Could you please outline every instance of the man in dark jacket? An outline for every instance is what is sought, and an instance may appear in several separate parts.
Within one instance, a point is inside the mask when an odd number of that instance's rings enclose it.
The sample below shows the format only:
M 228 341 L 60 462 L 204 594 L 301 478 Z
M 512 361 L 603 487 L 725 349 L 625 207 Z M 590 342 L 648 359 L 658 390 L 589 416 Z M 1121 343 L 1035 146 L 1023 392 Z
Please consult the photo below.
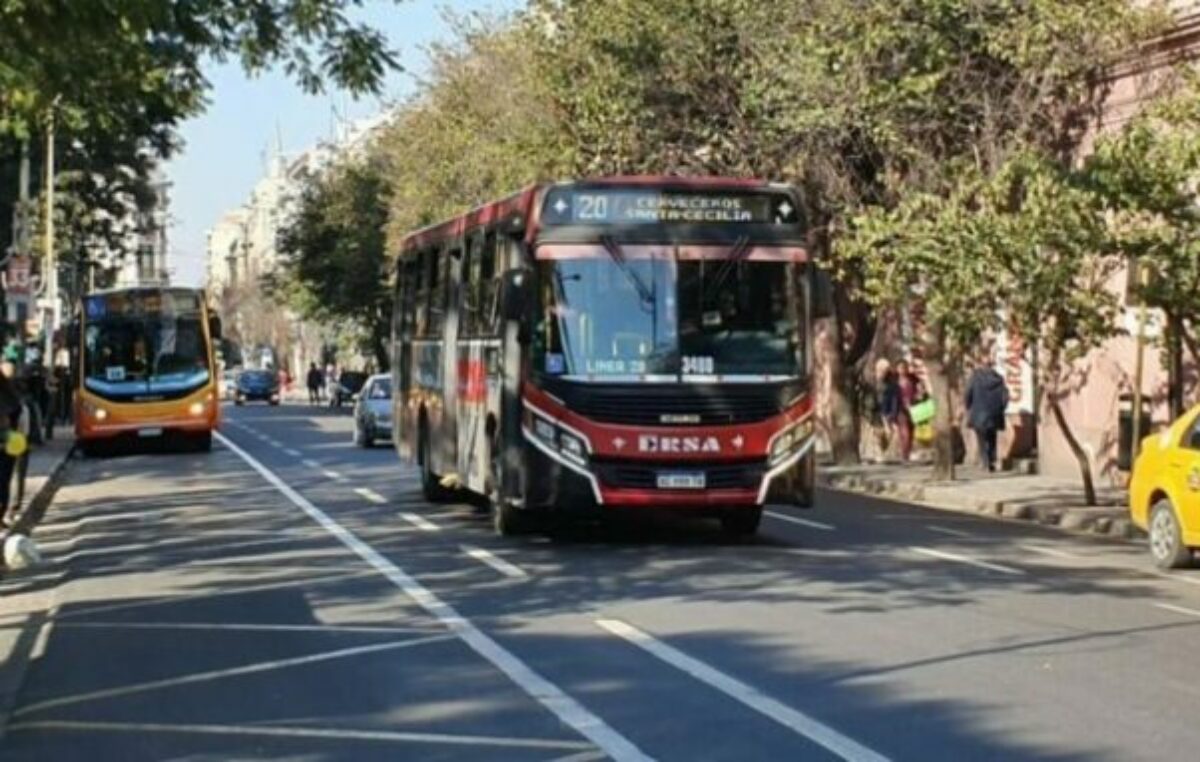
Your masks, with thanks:
M 995 470 L 998 432 L 1005 428 L 1005 414 L 1009 401 L 1009 394 L 1003 378 L 994 368 L 994 361 L 989 354 L 972 373 L 967 386 L 965 400 L 968 424 L 976 433 L 981 462 L 990 472 Z

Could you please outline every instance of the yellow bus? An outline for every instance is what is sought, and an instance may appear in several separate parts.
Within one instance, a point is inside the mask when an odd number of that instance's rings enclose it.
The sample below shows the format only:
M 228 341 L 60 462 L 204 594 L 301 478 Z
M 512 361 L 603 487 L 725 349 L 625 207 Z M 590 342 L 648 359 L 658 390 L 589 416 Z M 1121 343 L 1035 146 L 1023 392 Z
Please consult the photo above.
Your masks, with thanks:
M 220 320 L 209 310 L 203 290 L 169 287 L 111 289 L 84 295 L 69 331 L 74 385 L 75 438 L 87 455 L 95 454 L 121 442 L 170 438 L 208 451 L 220 419 L 219 376 L 214 354 L 214 343 L 220 339 Z

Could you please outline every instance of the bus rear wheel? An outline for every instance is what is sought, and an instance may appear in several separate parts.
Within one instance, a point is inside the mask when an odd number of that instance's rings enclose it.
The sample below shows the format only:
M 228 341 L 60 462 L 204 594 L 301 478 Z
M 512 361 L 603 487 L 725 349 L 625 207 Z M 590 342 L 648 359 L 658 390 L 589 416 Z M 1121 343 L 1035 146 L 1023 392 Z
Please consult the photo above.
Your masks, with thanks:
M 756 534 L 761 522 L 763 511 L 761 506 L 732 509 L 722 515 L 720 519 L 723 532 L 731 538 L 741 538 Z
M 493 448 L 491 463 L 487 495 L 495 533 L 500 536 L 511 537 L 529 533 L 534 529 L 534 521 L 527 512 L 514 505 L 505 497 L 501 488 L 501 466 L 497 448 Z
M 426 427 L 422 426 L 420 434 L 419 454 L 422 490 L 425 499 L 431 502 L 446 502 L 452 499 L 454 492 L 442 486 L 440 477 L 433 471 L 431 454 L 432 450 L 431 438 Z

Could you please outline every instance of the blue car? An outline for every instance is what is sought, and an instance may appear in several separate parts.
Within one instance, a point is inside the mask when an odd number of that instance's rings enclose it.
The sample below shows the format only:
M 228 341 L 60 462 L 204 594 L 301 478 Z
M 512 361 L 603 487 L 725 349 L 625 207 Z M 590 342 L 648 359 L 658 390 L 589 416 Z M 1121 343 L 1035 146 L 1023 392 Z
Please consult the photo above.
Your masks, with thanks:
M 234 398 L 236 405 L 241 405 L 248 401 L 263 401 L 273 406 L 278 405 L 280 401 L 280 391 L 278 377 L 274 372 L 262 370 L 247 370 L 238 375 L 236 383 Z

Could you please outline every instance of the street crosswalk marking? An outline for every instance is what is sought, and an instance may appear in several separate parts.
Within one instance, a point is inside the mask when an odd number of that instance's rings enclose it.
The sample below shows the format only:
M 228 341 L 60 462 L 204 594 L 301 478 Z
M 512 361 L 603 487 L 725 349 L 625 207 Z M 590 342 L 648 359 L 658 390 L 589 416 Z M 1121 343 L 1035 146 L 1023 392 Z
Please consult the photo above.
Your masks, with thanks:
M 638 762 L 651 759 L 629 739 L 487 635 L 451 606 L 352 532 L 333 519 L 238 445 L 218 433 L 218 441 L 237 455 L 262 477 L 315 522 L 390 581 L 473 650 L 506 675 L 527 694 L 617 762 Z
M 601 628 L 623 639 L 771 719 L 844 759 L 856 762 L 887 762 L 888 758 L 802 712 L 791 707 L 739 680 L 659 640 L 625 621 L 614 619 L 600 619 L 595 622 Z

